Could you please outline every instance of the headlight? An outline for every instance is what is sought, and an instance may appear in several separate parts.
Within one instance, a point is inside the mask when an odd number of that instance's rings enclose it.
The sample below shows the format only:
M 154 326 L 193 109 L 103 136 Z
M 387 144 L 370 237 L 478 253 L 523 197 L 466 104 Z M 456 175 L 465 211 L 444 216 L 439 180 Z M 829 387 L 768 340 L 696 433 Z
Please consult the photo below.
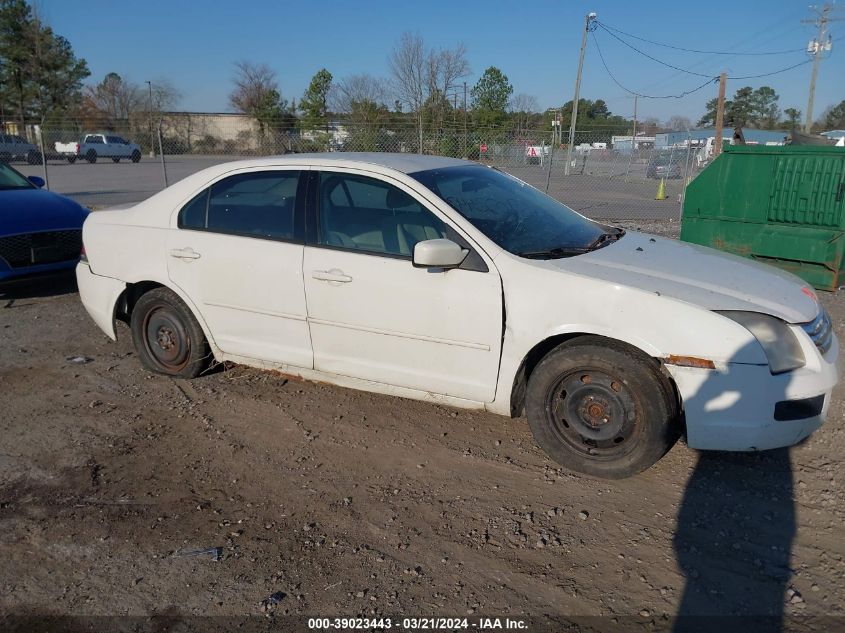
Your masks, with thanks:
M 755 312 L 737 311 L 716 311 L 720 314 L 738 323 L 750 331 L 763 348 L 772 374 L 777 374 L 793 370 L 804 366 L 806 362 L 799 342 L 790 328 L 785 322 L 773 316 Z

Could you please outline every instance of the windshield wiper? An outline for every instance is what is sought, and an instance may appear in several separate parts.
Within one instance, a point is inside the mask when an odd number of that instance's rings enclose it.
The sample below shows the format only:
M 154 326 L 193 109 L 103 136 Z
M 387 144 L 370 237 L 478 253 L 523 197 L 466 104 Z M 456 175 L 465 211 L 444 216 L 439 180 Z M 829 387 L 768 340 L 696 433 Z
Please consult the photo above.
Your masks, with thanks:
M 603 246 L 616 241 L 620 239 L 626 232 L 620 228 L 618 233 L 603 233 L 590 244 L 587 248 L 587 250 L 595 250 Z
M 583 247 L 556 247 L 551 249 L 539 251 L 531 251 L 515 253 L 521 257 L 531 259 L 546 259 L 559 258 L 583 254 L 588 252 L 589 248 Z
M 625 233 L 625 229 L 617 229 L 617 233 L 603 233 L 591 243 L 586 246 L 563 246 L 545 250 L 520 252 L 516 253 L 518 256 L 530 259 L 549 259 L 580 255 L 600 248 L 606 245 L 614 242 L 621 238 Z

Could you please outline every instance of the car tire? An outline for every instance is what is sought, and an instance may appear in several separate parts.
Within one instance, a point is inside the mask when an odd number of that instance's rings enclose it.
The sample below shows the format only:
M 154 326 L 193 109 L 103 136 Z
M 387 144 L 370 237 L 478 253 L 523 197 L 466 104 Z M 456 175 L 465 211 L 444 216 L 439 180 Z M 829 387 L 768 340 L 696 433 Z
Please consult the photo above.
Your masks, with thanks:
M 119 157 L 112 157 L 113 162 L 115 163 L 119 163 L 120 159 Z
M 31 165 L 39 165 L 43 164 L 43 157 L 41 153 L 37 151 L 30 151 L 27 155 L 27 163 Z
M 599 478 L 620 479 L 634 475 L 652 466 L 674 445 L 680 434 L 677 401 L 672 388 L 655 361 L 634 348 L 605 338 L 591 336 L 574 339 L 560 345 L 543 358 L 530 375 L 526 395 L 526 412 L 530 428 L 538 445 L 553 459 L 567 469 Z
M 138 163 L 141 158 L 141 154 L 138 150 L 134 150 L 131 155 L 131 159 L 133 163 Z
M 77 158 L 76 156 L 69 156 L 68 155 L 67 160 L 69 164 L 73 164 L 76 162 Z
M 85 158 L 88 162 L 92 164 L 97 162 L 97 155 L 96 151 L 92 150 L 90 150 L 86 153 Z
M 202 329 L 189 308 L 177 295 L 167 288 L 156 288 L 142 295 L 135 304 L 131 314 L 130 325 L 134 345 L 143 366 L 152 372 L 185 379 L 194 378 L 204 371 L 209 364 L 211 357 L 210 349 Z
M 10 153 L 6 152 L 0 152 L 0 163 L 9 164 L 12 160 L 12 156 Z

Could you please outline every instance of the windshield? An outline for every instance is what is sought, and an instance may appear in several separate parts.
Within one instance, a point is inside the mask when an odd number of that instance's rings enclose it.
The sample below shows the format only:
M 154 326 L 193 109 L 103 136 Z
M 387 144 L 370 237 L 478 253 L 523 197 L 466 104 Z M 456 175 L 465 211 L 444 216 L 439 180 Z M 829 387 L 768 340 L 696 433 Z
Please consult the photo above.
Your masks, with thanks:
M 0 190 L 26 189 L 30 189 L 34 187 L 25 177 L 7 165 L 0 163 Z
M 579 215 L 568 207 L 516 178 L 491 168 L 478 165 L 468 165 L 416 172 L 410 175 L 435 193 L 500 247 L 514 254 L 531 258 L 554 258 L 575 255 L 591 250 L 619 238 L 624 232 L 620 229 L 609 229 Z

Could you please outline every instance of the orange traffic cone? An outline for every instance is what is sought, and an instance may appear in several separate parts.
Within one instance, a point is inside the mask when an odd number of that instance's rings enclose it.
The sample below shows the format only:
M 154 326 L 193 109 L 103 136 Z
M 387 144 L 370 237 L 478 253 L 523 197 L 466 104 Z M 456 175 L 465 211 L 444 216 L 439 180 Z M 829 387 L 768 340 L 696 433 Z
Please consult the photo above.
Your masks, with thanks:
M 663 200 L 668 197 L 666 193 L 665 184 L 665 179 L 661 178 L 655 198 L 655 200 Z

